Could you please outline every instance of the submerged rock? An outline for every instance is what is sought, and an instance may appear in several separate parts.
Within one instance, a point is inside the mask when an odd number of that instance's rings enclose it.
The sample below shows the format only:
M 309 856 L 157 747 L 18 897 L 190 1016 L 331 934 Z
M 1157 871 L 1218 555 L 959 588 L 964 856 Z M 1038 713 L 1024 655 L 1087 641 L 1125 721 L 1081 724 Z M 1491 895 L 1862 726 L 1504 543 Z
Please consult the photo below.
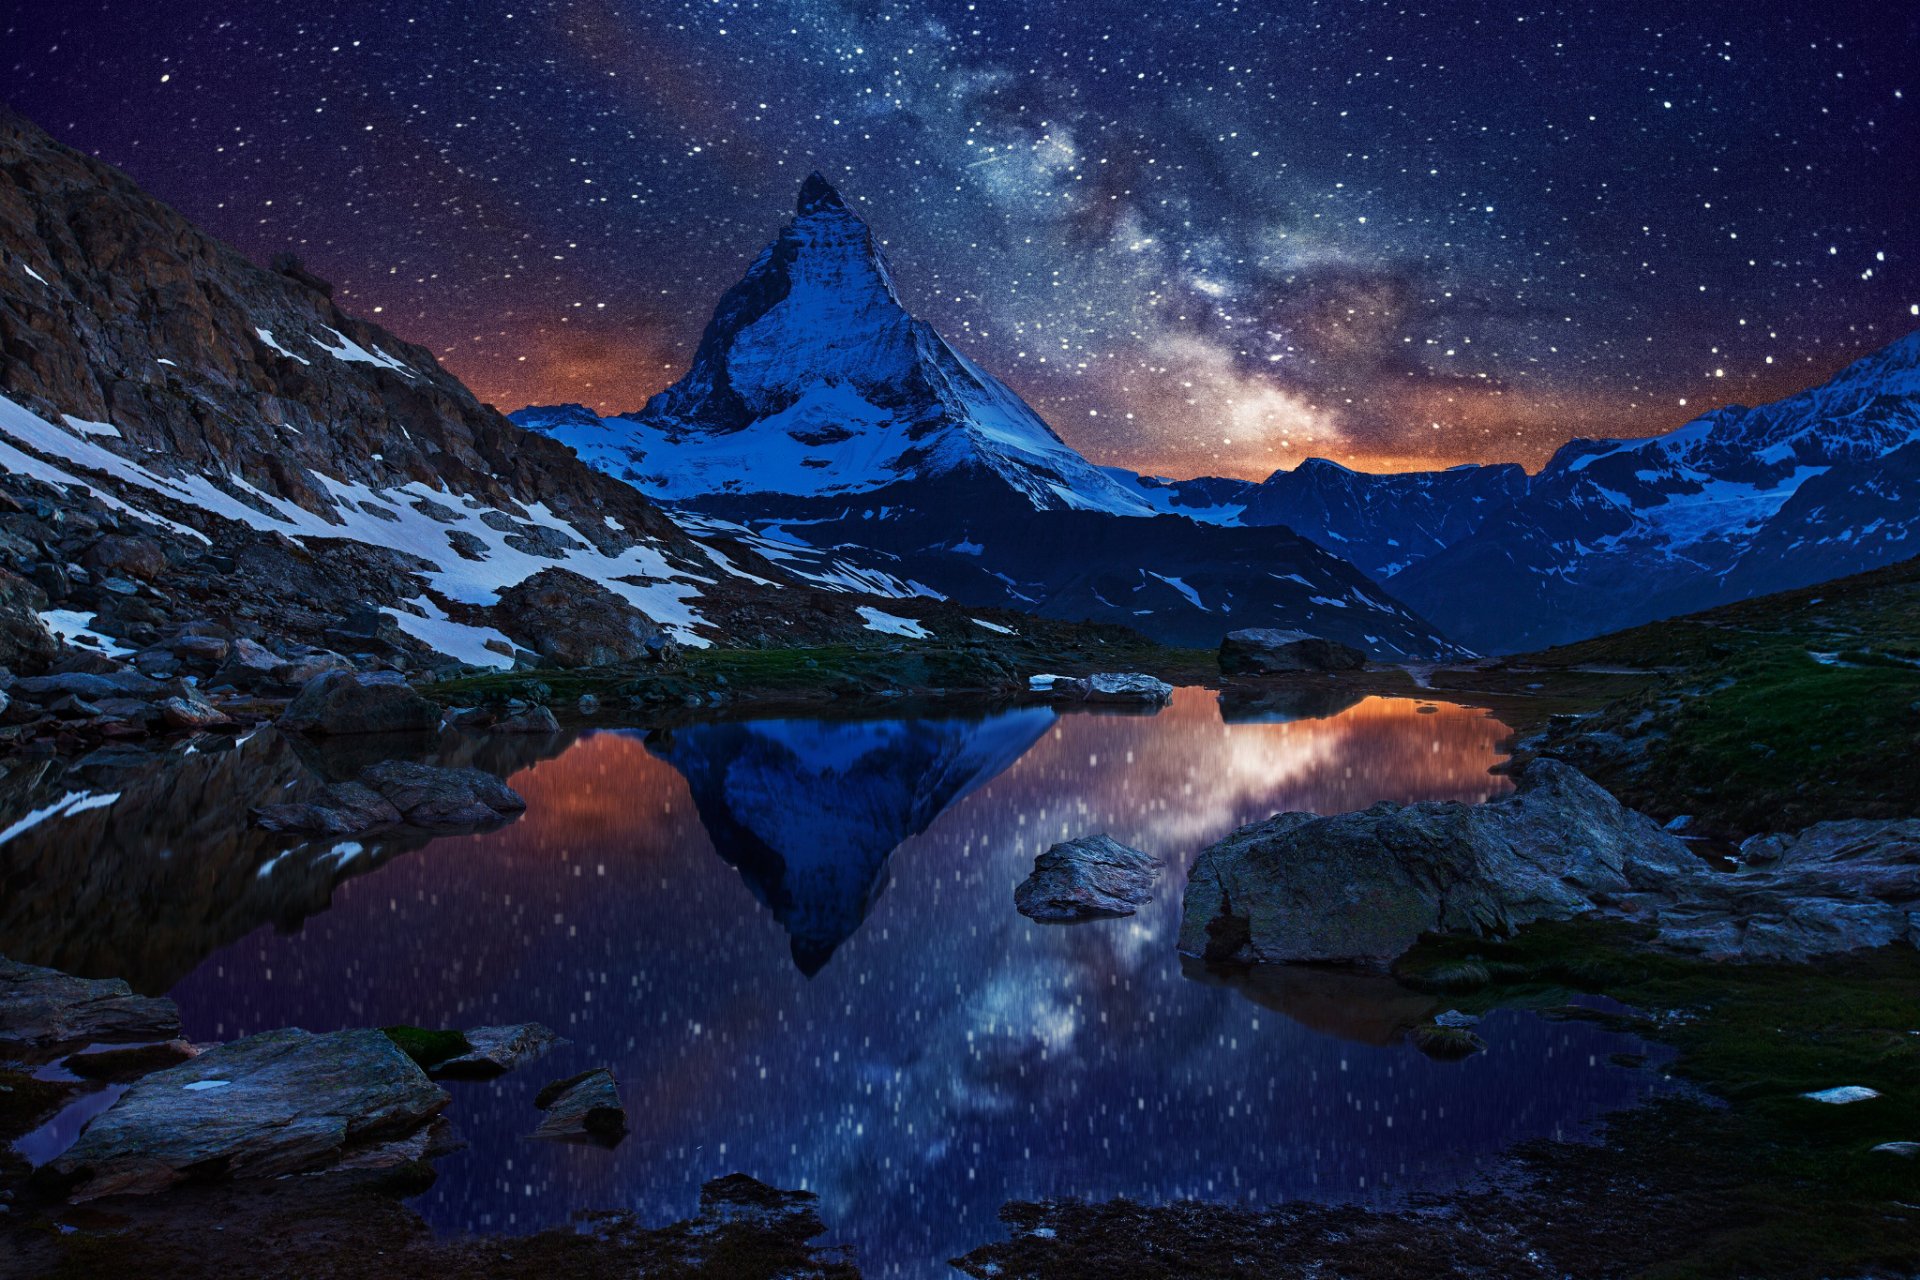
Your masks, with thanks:
M 1323 672 L 1357 670 L 1364 668 L 1368 657 L 1364 652 L 1347 645 L 1299 631 L 1261 628 L 1233 631 L 1224 637 L 1217 656 L 1223 674 L 1271 674 L 1293 672 Z
M 363 673 L 329 669 L 307 682 L 285 709 L 277 723 L 284 730 L 316 735 L 341 735 L 384 732 L 429 731 L 438 728 L 441 716 L 439 706 L 416 692 L 395 672 Z
M 566 1141 L 590 1141 L 609 1146 L 615 1145 L 626 1136 L 627 1118 L 611 1069 L 601 1067 L 549 1084 L 536 1095 L 535 1105 L 548 1114 L 531 1136 Z
M 1458 1061 L 1486 1050 L 1487 1046 L 1481 1037 L 1467 1027 L 1436 1021 L 1416 1028 L 1412 1034 L 1413 1045 L 1423 1054 L 1438 1061 Z
M 171 999 L 134 995 L 127 983 L 117 979 L 90 979 L 75 977 L 53 969 L 19 963 L 0 957 L 0 1048 L 44 1048 L 65 1044 L 168 1040 L 180 1034 L 179 1010 Z
M 501 1074 L 524 1062 L 541 1056 L 560 1040 L 557 1034 L 543 1024 L 527 1023 L 474 1028 L 463 1033 L 469 1046 L 468 1051 L 435 1064 L 431 1072 L 437 1077 L 481 1078 Z
M 1552 759 L 1536 759 L 1515 769 L 1516 793 L 1488 803 L 1378 804 L 1364 811 L 1327 817 L 1291 812 L 1243 828 L 1200 853 L 1189 876 L 1179 946 L 1182 953 L 1214 961 L 1387 963 L 1429 931 L 1501 936 L 1532 920 L 1571 918 L 1616 895 L 1669 890 L 1702 871 L 1684 844 L 1570 767 Z
M 1152 856 L 1121 844 L 1103 833 L 1056 844 L 1035 858 L 1033 871 L 1015 890 L 1015 907 L 1022 914 L 1038 921 L 1057 922 L 1130 915 L 1150 900 L 1161 864 Z
M 190 1061 L 139 1080 L 114 1106 L 93 1120 L 73 1147 L 52 1163 L 55 1173 L 78 1179 L 72 1198 L 152 1193 L 195 1175 L 263 1178 L 327 1168 L 374 1145 L 410 1134 L 445 1107 L 449 1097 L 382 1032 L 366 1028 L 316 1035 L 295 1028 L 252 1036 L 207 1050 Z

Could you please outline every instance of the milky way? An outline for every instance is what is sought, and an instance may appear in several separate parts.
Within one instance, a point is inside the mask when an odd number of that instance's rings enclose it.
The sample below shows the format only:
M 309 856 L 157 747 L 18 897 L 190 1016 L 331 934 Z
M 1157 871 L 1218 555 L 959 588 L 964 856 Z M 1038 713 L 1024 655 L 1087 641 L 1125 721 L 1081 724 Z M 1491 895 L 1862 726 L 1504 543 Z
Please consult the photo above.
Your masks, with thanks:
M 1796 390 L 1920 323 L 1919 15 L 1904 5 L 1410 5 L 1084 0 L 1065 5 L 847 0 L 675 3 L 658 0 L 279 0 L 271 5 L 5 0 L 0 9 L 6 99 L 66 141 L 115 164 L 255 258 L 291 249 L 336 284 L 342 303 L 427 346 L 501 408 L 571 399 L 607 412 L 635 408 L 682 371 L 714 300 L 780 225 L 806 172 L 822 169 L 876 228 L 908 305 L 1008 381 L 1094 460 L 1177 474 L 1261 474 L 1311 455 L 1389 468 L 1501 459 L 1536 464 L 1568 436 L 1661 431 L 1725 401 L 1759 402 Z

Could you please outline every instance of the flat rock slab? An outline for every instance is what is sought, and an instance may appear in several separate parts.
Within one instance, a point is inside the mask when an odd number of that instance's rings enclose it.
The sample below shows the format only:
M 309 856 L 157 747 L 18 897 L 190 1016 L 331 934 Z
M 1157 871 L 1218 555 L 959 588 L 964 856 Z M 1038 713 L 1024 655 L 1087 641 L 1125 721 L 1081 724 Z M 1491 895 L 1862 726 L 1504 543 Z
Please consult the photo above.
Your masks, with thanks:
M 615 1145 L 625 1137 L 627 1130 L 626 1115 L 613 1074 L 609 1068 L 598 1068 L 546 1085 L 535 1098 L 535 1105 L 548 1114 L 531 1136 L 562 1141 L 586 1141 L 608 1146 Z
M 156 1192 L 191 1176 L 258 1178 L 323 1169 L 410 1134 L 444 1108 L 449 1097 L 381 1031 L 361 1028 L 318 1035 L 284 1028 L 209 1049 L 186 1063 L 140 1079 L 113 1107 L 92 1121 L 72 1148 L 53 1162 L 54 1172 L 77 1180 L 72 1199 Z
M 171 999 L 137 996 L 122 979 L 80 979 L 53 969 L 17 963 L 0 956 L 0 1047 L 42 1049 L 61 1045 L 169 1040 L 180 1035 L 179 1010 Z
M 1898 944 L 1920 947 L 1920 821 L 1853 820 L 1818 823 L 1797 833 L 1757 836 L 1741 845 L 1741 867 L 1736 872 L 1704 878 L 1688 893 L 1658 906 L 1654 916 L 1662 944 L 1717 959 L 1799 962 L 1821 955 Z
M 1014 890 L 1017 911 L 1040 922 L 1062 922 L 1130 915 L 1152 898 L 1152 891 L 1162 869 L 1158 860 L 1101 834 L 1059 843 L 1036 857 L 1032 873 Z
M 474 1028 L 463 1033 L 471 1048 L 468 1052 L 435 1064 L 430 1072 L 436 1077 L 481 1078 L 501 1074 L 542 1055 L 560 1040 L 560 1036 L 539 1022 Z

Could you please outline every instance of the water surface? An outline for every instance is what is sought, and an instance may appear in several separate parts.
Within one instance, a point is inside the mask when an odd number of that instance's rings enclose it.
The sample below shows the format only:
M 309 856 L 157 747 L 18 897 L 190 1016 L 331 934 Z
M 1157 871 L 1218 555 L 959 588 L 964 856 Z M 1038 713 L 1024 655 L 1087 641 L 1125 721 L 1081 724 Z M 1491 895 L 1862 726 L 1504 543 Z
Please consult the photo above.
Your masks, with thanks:
M 519 823 L 485 834 L 397 846 L 362 841 L 272 848 L 234 831 L 155 848 L 123 801 L 69 820 L 67 850 L 110 924 L 82 943 L 13 911 L 0 920 L 0 945 L 114 965 L 173 988 L 193 1036 L 215 1040 L 285 1026 L 546 1021 L 574 1043 L 499 1082 L 454 1085 L 452 1116 L 469 1149 L 446 1160 L 418 1208 L 442 1230 L 527 1231 L 564 1221 L 573 1209 L 629 1207 L 661 1222 L 690 1212 L 701 1181 L 731 1171 L 820 1192 L 832 1239 L 855 1243 L 869 1275 L 947 1275 L 943 1260 L 1000 1233 L 994 1213 L 1005 1200 L 1040 1196 L 1384 1199 L 1404 1189 L 1453 1186 L 1515 1139 L 1576 1133 L 1597 1114 L 1641 1098 L 1649 1076 L 1608 1064 L 1608 1054 L 1645 1046 L 1589 1025 L 1497 1013 L 1481 1028 L 1491 1050 L 1465 1063 L 1434 1064 L 1407 1047 L 1403 1028 L 1445 1006 L 1377 976 L 1281 969 L 1231 981 L 1184 966 L 1173 950 L 1186 865 L 1200 847 L 1239 825 L 1287 808 L 1339 812 L 1382 800 L 1485 799 L 1507 785 L 1489 771 L 1506 728 L 1476 709 L 1380 698 L 1305 719 L 1296 705 L 1225 721 L 1211 693 L 1186 689 L 1158 716 L 1056 714 L 1041 707 L 954 718 L 710 723 L 651 735 L 609 730 L 534 748 L 510 779 L 531 805 Z M 1168 859 L 1158 898 L 1133 919 L 1043 927 L 1014 913 L 1011 892 L 1047 844 L 1100 830 Z M 622 1080 L 633 1132 L 615 1151 L 531 1143 L 532 1093 L 551 1077 L 605 1062 Z M 0 855 L 8 876 L 54 876 L 35 832 Z M 242 747 L 250 787 L 291 789 L 265 742 Z M 143 898 L 165 941 L 133 928 Z M 221 787 L 212 774 L 192 793 L 211 803 Z

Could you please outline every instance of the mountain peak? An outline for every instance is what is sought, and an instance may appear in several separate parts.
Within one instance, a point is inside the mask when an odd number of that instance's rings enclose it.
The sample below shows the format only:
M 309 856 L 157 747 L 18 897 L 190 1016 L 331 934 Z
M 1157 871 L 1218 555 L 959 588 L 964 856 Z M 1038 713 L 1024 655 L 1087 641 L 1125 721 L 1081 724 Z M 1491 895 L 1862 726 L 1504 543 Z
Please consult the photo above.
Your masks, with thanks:
M 809 174 L 800 189 L 796 207 L 797 214 L 804 215 L 831 209 L 847 209 L 846 203 L 829 181 L 817 170 Z

